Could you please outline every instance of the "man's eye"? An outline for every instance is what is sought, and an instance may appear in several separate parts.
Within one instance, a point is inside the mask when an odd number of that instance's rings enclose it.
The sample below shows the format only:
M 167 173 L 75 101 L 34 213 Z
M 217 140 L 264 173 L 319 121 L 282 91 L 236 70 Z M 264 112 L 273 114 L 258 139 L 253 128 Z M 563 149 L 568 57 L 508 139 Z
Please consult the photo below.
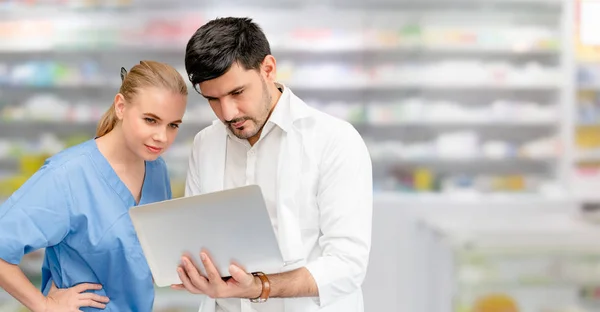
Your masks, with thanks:
M 231 94 L 235 95 L 239 95 L 243 93 L 243 90 L 241 90 L 239 91 L 234 92 Z

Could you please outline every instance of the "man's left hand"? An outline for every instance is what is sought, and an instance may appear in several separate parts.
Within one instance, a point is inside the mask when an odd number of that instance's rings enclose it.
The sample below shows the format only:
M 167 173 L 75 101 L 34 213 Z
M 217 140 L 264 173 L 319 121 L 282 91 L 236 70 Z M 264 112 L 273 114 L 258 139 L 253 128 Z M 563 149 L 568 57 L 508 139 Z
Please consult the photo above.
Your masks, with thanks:
M 215 267 L 207 253 L 201 251 L 200 255 L 207 275 L 203 276 L 191 258 L 184 256 L 182 258 L 182 265 L 176 269 L 183 284 L 171 285 L 173 289 L 186 290 L 191 293 L 208 295 L 211 298 L 255 298 L 259 297 L 262 291 L 262 284 L 259 279 L 251 274 L 246 272 L 241 268 L 233 264 L 230 265 L 229 270 L 231 278 L 224 280 Z

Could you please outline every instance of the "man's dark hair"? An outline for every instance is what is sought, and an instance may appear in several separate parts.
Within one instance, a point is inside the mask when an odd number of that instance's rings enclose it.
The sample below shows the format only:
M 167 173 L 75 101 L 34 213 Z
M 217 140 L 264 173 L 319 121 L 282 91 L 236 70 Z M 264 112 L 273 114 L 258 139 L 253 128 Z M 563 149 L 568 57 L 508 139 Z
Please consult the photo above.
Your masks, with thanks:
M 226 17 L 212 20 L 198 29 L 188 42 L 186 49 L 185 64 L 189 79 L 193 85 L 221 76 L 236 62 L 245 69 L 259 69 L 261 63 L 267 55 L 271 54 L 270 45 L 261 28 L 249 18 Z

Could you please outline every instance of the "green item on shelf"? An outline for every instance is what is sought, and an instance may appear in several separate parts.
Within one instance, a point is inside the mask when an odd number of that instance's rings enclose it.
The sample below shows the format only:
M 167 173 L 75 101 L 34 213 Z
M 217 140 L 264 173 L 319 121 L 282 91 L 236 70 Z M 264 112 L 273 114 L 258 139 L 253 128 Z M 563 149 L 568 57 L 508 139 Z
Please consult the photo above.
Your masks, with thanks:
M 90 137 L 88 136 L 80 135 L 76 135 L 68 138 L 64 141 L 66 147 L 71 147 L 77 145 L 86 141 L 90 139 Z
M 400 28 L 400 33 L 403 35 L 417 35 L 417 36 L 421 34 L 422 30 L 421 26 L 417 24 L 408 24 L 410 25 L 406 25 Z

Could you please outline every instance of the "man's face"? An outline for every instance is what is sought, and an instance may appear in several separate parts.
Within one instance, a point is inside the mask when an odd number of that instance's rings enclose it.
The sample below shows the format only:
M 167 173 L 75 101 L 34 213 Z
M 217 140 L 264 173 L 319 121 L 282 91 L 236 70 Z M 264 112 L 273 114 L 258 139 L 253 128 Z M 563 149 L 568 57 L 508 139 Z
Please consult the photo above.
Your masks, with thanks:
M 217 78 L 200 83 L 198 87 L 201 93 L 208 101 L 212 109 L 220 120 L 240 139 L 257 140 L 274 104 L 262 71 L 254 70 L 246 70 L 235 62 L 228 71 L 223 75 Z

